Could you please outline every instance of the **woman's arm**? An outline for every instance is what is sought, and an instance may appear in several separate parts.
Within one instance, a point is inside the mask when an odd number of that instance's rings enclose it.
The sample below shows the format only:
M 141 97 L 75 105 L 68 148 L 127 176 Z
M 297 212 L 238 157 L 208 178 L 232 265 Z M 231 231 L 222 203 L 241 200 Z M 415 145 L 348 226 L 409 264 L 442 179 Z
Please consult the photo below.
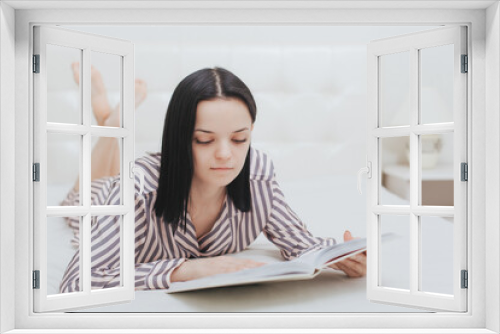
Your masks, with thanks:
M 186 258 L 163 259 L 151 262 L 139 263 L 137 259 L 142 248 L 146 247 L 148 228 L 140 228 L 146 225 L 147 216 L 144 197 L 136 196 L 135 209 L 136 214 L 135 219 L 136 230 L 135 235 L 136 260 L 135 269 L 135 286 L 137 290 L 160 289 L 167 289 L 173 281 L 185 281 L 217 274 L 231 272 L 263 265 L 264 263 L 238 258 L 223 256 L 190 260 L 186 262 Z M 96 289 L 118 286 L 120 282 L 120 223 L 119 216 L 98 216 L 92 221 L 91 236 L 92 251 L 91 266 L 91 286 Z M 105 181 L 94 195 L 93 205 L 116 205 L 119 201 L 120 186 L 118 182 L 111 182 L 114 178 L 103 180 Z M 80 255 L 78 250 L 66 269 L 60 288 L 60 292 L 70 292 L 77 291 L 80 287 Z
M 183 281 L 187 281 L 213 275 L 234 272 L 246 269 L 258 267 L 267 263 L 258 262 L 248 259 L 237 258 L 228 256 L 216 256 L 218 257 L 213 257 L 190 259 L 186 261 L 173 271 L 170 278 L 171 282 Z
M 170 275 L 177 267 L 185 261 L 185 259 L 173 259 L 169 260 L 159 260 L 154 262 L 144 263 L 137 263 L 135 266 L 135 290 L 167 289 L 170 285 Z M 100 267 L 91 267 L 91 283 L 92 289 L 101 289 L 119 286 L 120 282 L 120 266 L 114 266 L 110 268 L 106 266 Z M 66 270 L 62 281 L 60 285 L 60 293 L 80 291 L 79 258 L 79 254 L 77 253 Z M 119 257 L 119 251 L 109 254 L 112 258 Z
M 120 232 L 121 225 L 119 216 L 93 216 L 91 231 L 92 256 L 91 261 L 91 284 L 93 288 L 105 288 L 117 286 L 120 282 Z M 135 263 L 135 285 L 137 289 L 153 289 L 168 288 L 170 275 L 174 269 L 183 263 L 185 259 L 165 259 L 144 263 Z M 80 287 L 80 252 L 77 251 L 67 267 L 60 285 L 60 292 L 66 292 L 78 291 Z M 118 205 L 120 196 L 120 187 L 119 182 L 106 182 L 94 195 L 93 205 Z M 136 196 L 135 209 L 136 214 L 135 221 L 135 226 L 141 226 L 145 224 L 147 218 L 145 214 L 145 201 L 143 197 Z M 136 229 L 135 236 L 136 257 L 137 251 L 144 244 L 146 229 Z M 104 180 L 109 181 L 115 178 Z

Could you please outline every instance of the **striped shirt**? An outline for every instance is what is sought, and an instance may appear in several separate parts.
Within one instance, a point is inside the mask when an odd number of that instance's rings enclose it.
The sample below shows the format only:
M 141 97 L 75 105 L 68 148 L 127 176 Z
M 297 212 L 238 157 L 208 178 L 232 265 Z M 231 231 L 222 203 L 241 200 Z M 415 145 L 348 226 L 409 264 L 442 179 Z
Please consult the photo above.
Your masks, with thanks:
M 170 278 L 173 271 L 189 258 L 210 257 L 239 252 L 245 249 L 263 232 L 266 238 L 279 248 L 282 256 L 285 260 L 290 260 L 310 250 L 335 244 L 335 239 L 314 237 L 299 218 L 286 203 L 284 195 L 276 180 L 273 163 L 265 153 L 250 147 L 250 174 L 251 208 L 249 212 L 240 212 L 227 195 L 222 210 L 211 231 L 197 238 L 195 229 L 188 212 L 186 231 L 179 227 L 174 233 L 172 227 L 156 217 L 154 209 L 157 193 L 161 157 L 161 153 L 152 153 L 136 160 L 136 167 L 141 169 L 145 175 L 144 190 L 140 195 L 138 176 L 135 181 L 135 290 L 159 289 L 168 289 L 171 283 Z M 109 216 L 100 216 L 92 220 L 91 235 L 92 252 L 91 261 L 91 284 L 93 289 L 114 287 L 120 285 L 120 248 L 119 217 Z M 120 203 L 119 176 L 98 179 L 92 182 L 92 205 L 116 205 Z M 60 292 L 79 291 L 79 252 L 77 251 L 67 267 L 60 285 Z M 73 245 L 79 246 L 79 220 L 67 218 L 68 223 L 74 232 Z M 79 193 L 71 190 L 61 205 L 79 205 Z

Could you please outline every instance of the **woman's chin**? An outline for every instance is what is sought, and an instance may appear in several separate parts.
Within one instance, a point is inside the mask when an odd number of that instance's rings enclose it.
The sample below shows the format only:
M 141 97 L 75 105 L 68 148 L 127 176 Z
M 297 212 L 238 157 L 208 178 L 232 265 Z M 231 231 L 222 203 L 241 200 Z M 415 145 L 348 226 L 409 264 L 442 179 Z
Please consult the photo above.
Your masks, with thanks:
M 221 178 L 217 179 L 215 178 L 211 180 L 211 182 L 214 186 L 221 187 L 225 187 L 229 185 L 233 180 L 234 182 L 235 177 L 227 177 L 225 178 Z

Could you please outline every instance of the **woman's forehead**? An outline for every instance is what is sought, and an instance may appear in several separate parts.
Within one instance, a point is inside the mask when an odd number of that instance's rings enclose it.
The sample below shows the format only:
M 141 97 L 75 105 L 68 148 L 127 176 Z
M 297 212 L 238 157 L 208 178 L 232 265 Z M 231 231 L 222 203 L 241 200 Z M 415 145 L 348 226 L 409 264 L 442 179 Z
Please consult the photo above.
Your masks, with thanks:
M 197 108 L 195 131 L 199 127 L 209 131 L 214 132 L 217 130 L 222 130 L 226 131 L 229 127 L 233 131 L 237 130 L 234 126 L 241 128 L 249 125 L 252 121 L 250 113 L 247 106 L 241 100 L 232 98 L 233 99 L 219 99 L 203 101 L 199 102 Z

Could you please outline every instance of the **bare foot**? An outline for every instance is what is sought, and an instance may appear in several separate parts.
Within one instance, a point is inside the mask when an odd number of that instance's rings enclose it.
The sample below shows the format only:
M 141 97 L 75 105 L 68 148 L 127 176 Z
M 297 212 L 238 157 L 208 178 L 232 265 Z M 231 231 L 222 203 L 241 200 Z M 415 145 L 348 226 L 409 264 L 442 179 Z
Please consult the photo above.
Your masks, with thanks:
M 98 70 L 91 66 L 91 104 L 94 115 L 99 126 L 102 126 L 111 113 L 111 108 L 108 101 L 107 96 L 107 92 L 103 82 L 101 74 Z M 79 73 L 80 74 L 80 62 L 75 62 L 71 64 L 75 81 L 78 85 L 80 81 Z
M 105 126 L 112 127 L 120 127 L 120 109 L 121 111 L 120 104 L 119 105 L 118 103 L 108 118 L 105 120 L 103 125 Z
M 147 86 L 146 82 L 140 79 L 135 79 L 135 109 L 144 101 L 147 95 Z M 120 104 L 118 104 L 113 110 L 109 116 L 104 122 L 103 126 L 116 127 L 120 127 Z

